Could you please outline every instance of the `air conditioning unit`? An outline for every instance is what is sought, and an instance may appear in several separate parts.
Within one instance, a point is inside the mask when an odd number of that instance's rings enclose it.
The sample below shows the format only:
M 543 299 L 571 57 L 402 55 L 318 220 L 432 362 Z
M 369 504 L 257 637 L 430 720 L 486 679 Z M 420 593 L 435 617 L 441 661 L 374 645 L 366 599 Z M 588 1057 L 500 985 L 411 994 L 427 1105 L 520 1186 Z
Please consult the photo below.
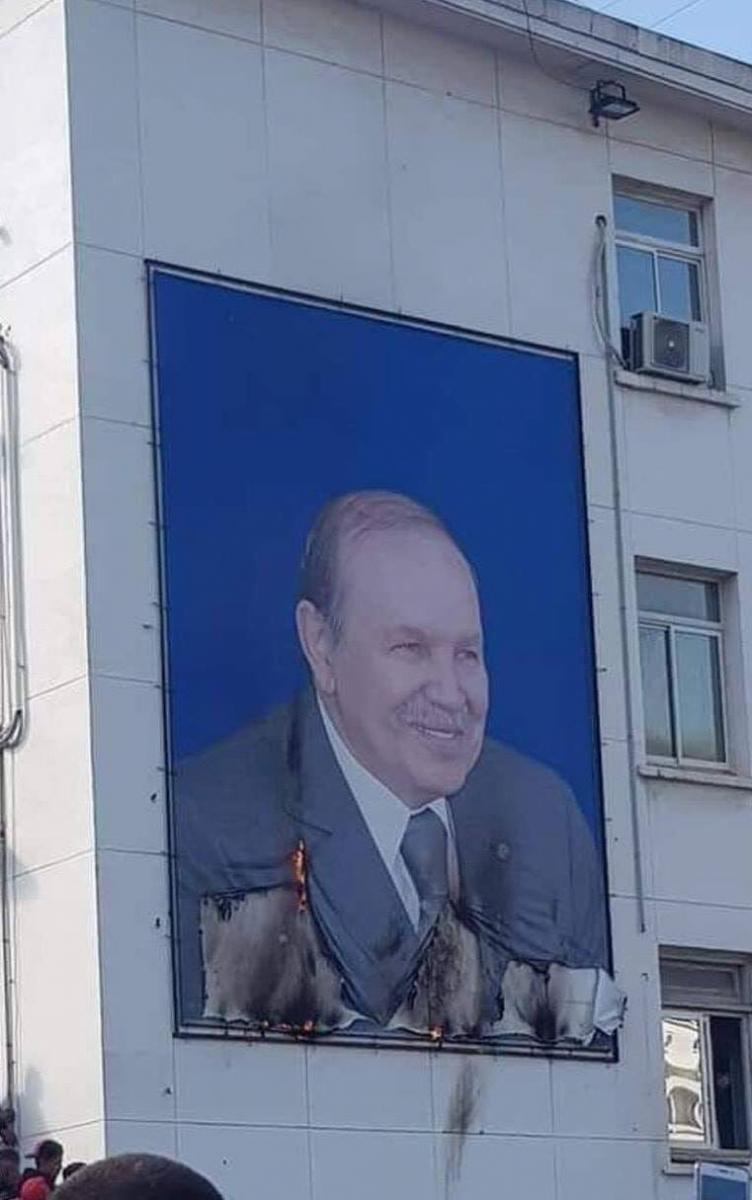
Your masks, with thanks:
M 710 376 L 709 347 L 709 328 L 701 322 L 677 320 L 651 312 L 643 312 L 631 317 L 630 357 L 629 366 L 632 371 L 666 377 L 693 383 L 708 383 Z

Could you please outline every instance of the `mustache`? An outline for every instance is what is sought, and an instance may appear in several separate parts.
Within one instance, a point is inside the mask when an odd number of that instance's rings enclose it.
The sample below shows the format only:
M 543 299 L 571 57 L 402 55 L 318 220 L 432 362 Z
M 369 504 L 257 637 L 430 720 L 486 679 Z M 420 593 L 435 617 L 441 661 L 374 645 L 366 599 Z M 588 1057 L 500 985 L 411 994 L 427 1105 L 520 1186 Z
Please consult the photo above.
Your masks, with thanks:
M 396 710 L 399 719 L 409 725 L 433 729 L 443 732 L 459 734 L 464 734 L 477 725 L 479 719 L 473 717 L 468 710 L 450 711 L 441 706 L 419 698 L 415 698 L 405 702 Z

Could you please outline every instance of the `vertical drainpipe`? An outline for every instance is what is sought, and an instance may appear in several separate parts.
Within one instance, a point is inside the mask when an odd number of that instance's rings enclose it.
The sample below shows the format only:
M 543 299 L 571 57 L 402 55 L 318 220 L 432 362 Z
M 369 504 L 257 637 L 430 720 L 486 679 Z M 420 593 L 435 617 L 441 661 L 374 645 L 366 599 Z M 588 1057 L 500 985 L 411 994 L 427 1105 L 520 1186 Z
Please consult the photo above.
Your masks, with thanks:
M 631 663 L 629 651 L 630 622 L 626 599 L 627 593 L 624 520 L 622 501 L 622 465 L 619 445 L 614 378 L 614 361 L 619 355 L 610 341 L 611 335 L 606 233 L 608 224 L 606 216 L 599 214 L 595 221 L 598 233 L 595 306 L 601 305 L 603 321 L 599 328 L 604 344 L 606 367 L 613 507 L 615 516 L 615 530 L 623 688 L 624 694 L 629 796 L 638 923 L 640 932 L 644 934 L 646 927 L 644 886 L 637 783 L 637 758 Z
M 26 722 L 26 686 L 18 473 L 17 378 L 13 354 L 5 330 L 0 326 L 0 696 L 0 925 L 2 940 L 2 1014 L 4 1025 L 4 1063 L 6 1082 L 6 1104 L 14 1109 L 16 1097 L 16 1067 L 14 1042 L 13 971 L 13 949 L 11 932 L 10 851 L 8 839 L 7 792 L 6 786 L 7 754 L 2 753 L 18 746 L 24 734 Z

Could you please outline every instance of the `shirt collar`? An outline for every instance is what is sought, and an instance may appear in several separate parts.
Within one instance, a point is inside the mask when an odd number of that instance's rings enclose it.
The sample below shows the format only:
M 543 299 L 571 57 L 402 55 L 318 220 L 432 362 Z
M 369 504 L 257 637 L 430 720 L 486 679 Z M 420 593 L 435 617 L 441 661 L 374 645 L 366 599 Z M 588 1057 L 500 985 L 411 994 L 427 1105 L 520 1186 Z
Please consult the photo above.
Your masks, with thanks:
M 411 816 L 429 807 L 436 812 L 450 834 L 451 830 L 445 797 L 439 798 L 418 809 L 409 808 L 384 784 L 359 763 L 345 743 L 325 709 L 317 692 L 317 699 L 324 727 L 336 759 L 372 837 L 390 872 L 400 851 L 402 839 Z

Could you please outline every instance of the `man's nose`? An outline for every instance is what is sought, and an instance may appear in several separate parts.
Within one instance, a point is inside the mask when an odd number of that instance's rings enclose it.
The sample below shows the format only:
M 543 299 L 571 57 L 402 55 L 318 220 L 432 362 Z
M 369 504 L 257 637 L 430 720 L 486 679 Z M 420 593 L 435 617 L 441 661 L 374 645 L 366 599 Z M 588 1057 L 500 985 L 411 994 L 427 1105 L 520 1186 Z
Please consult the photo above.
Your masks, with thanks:
M 464 708 L 466 703 L 466 696 L 461 684 L 453 655 L 435 655 L 431 661 L 430 675 L 425 687 L 426 694 L 431 701 L 449 709 L 457 709 Z

